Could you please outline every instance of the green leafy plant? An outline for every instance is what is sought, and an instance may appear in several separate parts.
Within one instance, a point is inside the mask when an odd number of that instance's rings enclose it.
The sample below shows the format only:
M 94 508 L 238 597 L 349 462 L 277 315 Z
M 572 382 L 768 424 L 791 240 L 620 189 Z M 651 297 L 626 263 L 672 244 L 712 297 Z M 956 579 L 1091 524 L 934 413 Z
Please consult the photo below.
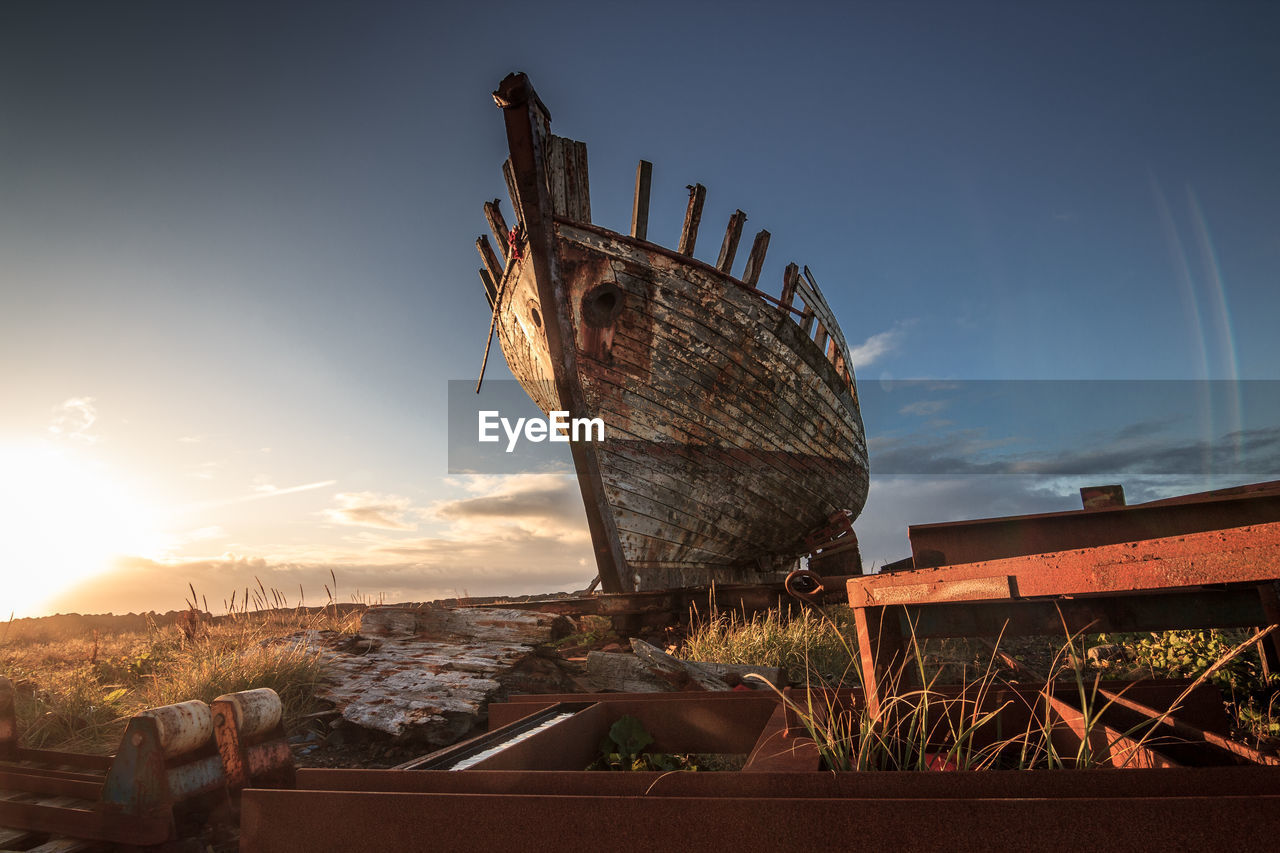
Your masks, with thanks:
M 673 754 L 644 752 L 654 741 L 639 719 L 630 715 L 623 715 L 611 726 L 608 733 L 600 742 L 601 757 L 588 769 L 623 771 L 653 771 L 698 770 L 691 756 Z

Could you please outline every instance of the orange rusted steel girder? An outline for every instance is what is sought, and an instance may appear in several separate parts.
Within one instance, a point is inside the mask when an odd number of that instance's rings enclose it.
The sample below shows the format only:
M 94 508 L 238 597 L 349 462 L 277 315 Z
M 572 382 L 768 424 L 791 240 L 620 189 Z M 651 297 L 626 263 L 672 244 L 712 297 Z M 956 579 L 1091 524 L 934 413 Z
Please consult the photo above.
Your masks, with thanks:
M 1136 505 L 908 526 L 915 568 L 950 565 L 1113 544 L 1280 521 L 1280 480 Z

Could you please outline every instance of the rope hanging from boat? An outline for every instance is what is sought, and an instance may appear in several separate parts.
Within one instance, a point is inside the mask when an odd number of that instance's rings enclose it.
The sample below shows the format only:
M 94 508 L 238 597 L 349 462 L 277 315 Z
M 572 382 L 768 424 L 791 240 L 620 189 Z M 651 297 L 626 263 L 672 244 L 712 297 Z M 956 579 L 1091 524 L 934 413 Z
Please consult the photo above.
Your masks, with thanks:
M 511 229 L 509 236 L 509 249 L 506 266 L 494 300 L 492 317 L 475 393 L 479 394 L 485 373 L 493 335 L 508 280 L 514 264 L 523 257 L 521 249 L 523 242 L 523 233 L 522 228 L 518 225 Z

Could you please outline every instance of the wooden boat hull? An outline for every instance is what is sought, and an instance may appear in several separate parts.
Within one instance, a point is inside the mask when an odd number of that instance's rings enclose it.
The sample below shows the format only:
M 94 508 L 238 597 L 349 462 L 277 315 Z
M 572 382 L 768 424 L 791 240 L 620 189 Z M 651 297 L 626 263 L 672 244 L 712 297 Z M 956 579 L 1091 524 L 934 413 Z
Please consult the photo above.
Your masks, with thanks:
M 575 443 L 575 458 L 589 513 L 599 509 L 599 528 L 609 535 L 623 588 L 640 590 L 776 580 L 808 550 L 805 538 L 838 511 L 860 512 L 868 485 L 865 440 L 853 382 L 785 310 L 721 270 L 655 244 L 536 209 L 527 183 L 517 204 L 529 245 L 506 261 L 498 288 L 496 332 L 511 371 L 542 411 L 563 410 L 604 420 L 605 440 Z

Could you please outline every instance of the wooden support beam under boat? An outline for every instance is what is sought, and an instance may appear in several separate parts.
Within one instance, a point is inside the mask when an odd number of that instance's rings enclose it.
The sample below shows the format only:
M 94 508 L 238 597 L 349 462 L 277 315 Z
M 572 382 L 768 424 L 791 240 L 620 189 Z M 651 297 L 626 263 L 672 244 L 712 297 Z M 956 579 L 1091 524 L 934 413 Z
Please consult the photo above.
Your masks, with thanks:
M 762 229 L 756 236 L 745 268 L 742 280 L 745 285 L 753 288 L 757 287 L 770 239 L 770 232 Z
M 729 274 L 731 270 L 746 219 L 746 214 L 738 208 L 730 217 L 716 266 L 722 272 Z
M 799 268 L 797 264 L 793 262 L 788 264 L 784 272 L 784 282 L 780 301 L 783 306 L 790 308 L 793 302 L 799 278 Z
M 510 232 L 499 209 L 500 200 L 495 198 L 493 202 L 485 202 L 484 207 L 485 215 L 498 248 L 498 252 L 505 263 Z
M 630 235 L 634 238 L 641 240 L 647 240 L 647 232 L 649 213 L 652 170 L 652 163 L 645 160 L 640 160 L 637 166 Z
M 527 256 L 545 318 L 543 328 L 559 403 L 574 418 L 588 411 L 579 378 L 568 294 L 559 272 L 546 168 L 547 147 L 550 141 L 549 114 L 522 72 L 506 76 L 493 97 L 502 110 L 510 154 L 511 175 L 520 203 L 519 213 L 527 241 Z M 570 449 L 578 476 L 603 592 L 634 591 L 615 520 L 605 495 L 600 461 L 592 442 L 570 442 Z
M 688 187 L 690 194 L 685 218 L 679 243 L 677 249 L 677 253 L 687 256 L 693 255 L 704 202 L 705 202 L 706 188 L 699 183 Z

